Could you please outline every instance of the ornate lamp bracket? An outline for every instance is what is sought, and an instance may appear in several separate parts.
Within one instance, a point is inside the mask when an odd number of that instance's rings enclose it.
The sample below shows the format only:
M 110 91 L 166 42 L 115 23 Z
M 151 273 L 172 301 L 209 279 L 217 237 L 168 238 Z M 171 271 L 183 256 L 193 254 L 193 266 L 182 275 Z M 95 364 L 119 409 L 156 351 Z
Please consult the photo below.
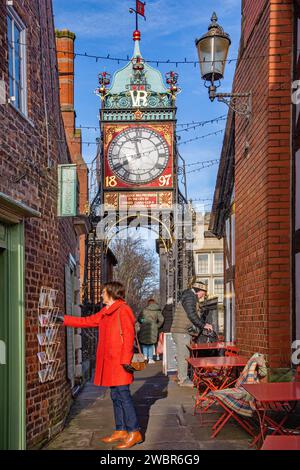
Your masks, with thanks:
M 237 114 L 245 117 L 249 120 L 252 114 L 252 93 L 216 93 L 216 89 L 213 85 L 209 90 L 209 97 L 212 102 L 216 97 L 218 101 L 224 103 Z

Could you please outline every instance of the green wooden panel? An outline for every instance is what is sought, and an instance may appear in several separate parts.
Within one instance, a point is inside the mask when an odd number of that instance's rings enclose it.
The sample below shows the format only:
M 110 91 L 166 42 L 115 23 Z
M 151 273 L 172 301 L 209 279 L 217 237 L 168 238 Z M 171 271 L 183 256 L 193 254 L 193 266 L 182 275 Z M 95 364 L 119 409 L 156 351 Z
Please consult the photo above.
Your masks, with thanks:
M 6 227 L 4 225 L 0 224 L 0 248 L 6 248 Z
M 24 450 L 26 445 L 25 420 L 25 328 L 24 305 L 24 228 L 23 223 L 7 227 L 7 249 L 1 251 L 0 258 L 0 336 L 3 336 L 6 347 L 6 364 L 0 366 L 0 408 L 1 412 L 0 425 L 0 449 Z
M 4 345 L 5 349 L 5 364 L 0 363 L 0 450 L 8 448 L 8 378 L 7 353 L 7 339 L 8 335 L 7 330 L 8 311 L 7 304 L 7 259 L 8 259 L 6 251 L 0 249 L 0 339 L 2 346 Z

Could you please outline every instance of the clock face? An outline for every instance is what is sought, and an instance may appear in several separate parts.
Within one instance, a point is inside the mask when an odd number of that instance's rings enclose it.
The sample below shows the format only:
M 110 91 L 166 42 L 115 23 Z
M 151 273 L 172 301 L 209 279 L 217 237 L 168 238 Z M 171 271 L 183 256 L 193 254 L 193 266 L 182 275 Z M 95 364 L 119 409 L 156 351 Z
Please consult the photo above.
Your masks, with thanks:
M 114 174 L 122 181 L 132 184 L 142 184 L 150 182 L 160 176 L 164 171 L 168 165 L 170 152 L 168 144 L 160 134 L 149 128 L 137 127 L 139 128 L 130 128 L 126 129 L 116 136 L 111 143 L 108 152 L 108 159 L 109 165 Z

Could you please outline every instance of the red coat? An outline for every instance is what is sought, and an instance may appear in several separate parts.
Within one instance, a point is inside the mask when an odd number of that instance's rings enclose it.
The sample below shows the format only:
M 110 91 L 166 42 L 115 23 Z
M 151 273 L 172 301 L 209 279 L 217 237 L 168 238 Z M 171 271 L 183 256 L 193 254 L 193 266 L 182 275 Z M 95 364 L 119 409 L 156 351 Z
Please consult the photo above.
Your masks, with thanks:
M 82 328 L 98 327 L 99 332 L 96 361 L 96 368 L 94 382 L 96 386 L 113 386 L 128 385 L 133 382 L 133 374 L 127 373 L 121 364 L 130 364 L 133 354 L 135 331 L 135 317 L 130 307 L 123 300 L 116 300 L 109 308 L 105 307 L 99 312 L 88 317 L 77 317 L 65 315 L 64 320 L 64 325 L 73 327 Z M 123 340 L 121 336 L 121 330 L 123 335 Z M 119 324 L 118 315 L 120 319 Z

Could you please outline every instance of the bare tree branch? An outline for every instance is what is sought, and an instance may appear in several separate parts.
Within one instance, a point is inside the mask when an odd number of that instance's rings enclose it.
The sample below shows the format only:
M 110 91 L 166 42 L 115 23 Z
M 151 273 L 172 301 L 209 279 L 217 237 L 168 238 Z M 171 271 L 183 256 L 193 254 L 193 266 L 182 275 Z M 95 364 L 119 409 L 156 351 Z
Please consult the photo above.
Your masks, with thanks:
M 158 297 L 158 281 L 157 258 L 154 252 L 150 249 L 145 249 L 142 239 L 130 238 L 124 239 L 116 239 L 112 247 L 114 253 L 119 263 L 114 270 L 114 279 L 123 283 L 125 287 L 126 300 L 137 316 L 145 306 L 149 297 Z

